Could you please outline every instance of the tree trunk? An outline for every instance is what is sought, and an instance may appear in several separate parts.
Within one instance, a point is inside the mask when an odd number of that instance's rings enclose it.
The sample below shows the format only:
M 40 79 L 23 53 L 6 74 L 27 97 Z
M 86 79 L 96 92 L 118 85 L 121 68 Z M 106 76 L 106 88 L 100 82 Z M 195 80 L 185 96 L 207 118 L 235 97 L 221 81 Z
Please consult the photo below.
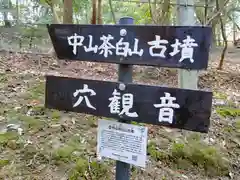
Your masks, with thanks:
M 208 0 L 205 0 L 205 4 L 204 15 L 204 24 L 206 24 L 208 20 Z
M 16 23 L 18 27 L 19 23 L 19 18 L 20 20 L 19 15 L 20 17 L 19 8 L 19 0 L 16 0 Z
M 3 14 L 3 18 L 5 25 L 4 26 L 9 28 L 10 26 L 11 28 L 11 23 L 8 18 L 7 16 L 8 12 L 4 11 Z M 7 4 L 6 0 L 4 3 L 3 1 L 3 6 L 4 10 L 8 10 L 12 8 L 12 5 L 10 1 L 9 0 Z
M 161 12 L 160 16 L 162 20 L 161 19 L 161 24 L 164 25 L 169 25 L 170 19 L 170 1 L 168 0 L 164 0 L 163 4 L 161 8 Z
M 11 24 L 7 17 L 7 12 L 3 12 L 4 22 L 5 25 L 3 26 L 7 28 L 11 27 Z
M 235 20 L 235 17 L 231 17 L 229 14 L 227 15 L 230 20 L 232 21 L 233 25 L 233 45 L 236 46 L 237 44 L 237 40 L 236 42 L 237 39 L 236 34 L 239 30 L 240 32 L 240 27 Z
M 96 20 L 96 16 L 97 6 L 97 2 L 96 1 L 98 0 L 92 0 L 92 15 L 91 24 L 96 24 L 97 23 Z
M 54 7 L 55 3 L 55 1 L 53 0 L 52 3 L 47 4 L 50 6 L 50 7 L 53 14 L 53 23 L 56 24 L 61 24 L 61 21 Z M 56 56 L 56 54 L 53 47 L 48 51 L 48 54 L 50 54 L 54 56 Z M 58 64 L 58 61 L 55 62 Z
M 115 15 L 112 4 L 112 0 L 109 0 L 109 6 L 111 11 L 112 17 L 114 24 L 118 23 L 116 21 L 116 19 Z
M 102 0 L 98 0 L 98 4 L 97 13 L 97 22 L 98 24 L 102 24 Z
M 217 45 L 217 38 L 216 29 L 216 25 L 213 21 L 211 25 L 212 29 L 212 48 L 215 48 Z
M 219 37 L 217 38 L 218 39 L 218 46 L 222 46 L 222 38 L 224 38 L 221 36 L 221 25 L 217 26 L 218 28 L 217 28 L 217 36 Z M 220 27 L 219 27 L 220 26 Z
M 221 16 L 219 14 L 220 25 L 221 29 L 222 37 L 224 41 L 224 46 L 223 50 L 221 54 L 221 58 L 217 69 L 221 70 L 222 69 L 225 56 L 225 54 L 227 50 L 228 45 L 225 29 L 224 24 Z M 218 0 L 216 0 L 216 7 L 218 11 L 219 9 L 219 4 Z
M 233 14 L 233 21 L 232 19 L 233 27 L 233 45 L 235 45 L 236 37 L 236 30 L 235 19 L 234 12 Z
M 151 18 L 152 23 L 157 24 L 155 20 L 155 18 L 153 14 L 152 5 L 151 7 L 151 2 L 152 1 L 148 0 L 148 4 Z
M 53 0 L 51 1 L 49 1 L 51 2 L 47 4 L 49 5 L 53 15 L 53 23 L 56 24 L 60 24 L 61 22 L 61 21 L 55 9 L 54 4 L 55 6 L 55 1 Z
M 73 24 L 73 7 L 72 0 L 64 0 L 64 10 L 63 23 L 66 24 Z

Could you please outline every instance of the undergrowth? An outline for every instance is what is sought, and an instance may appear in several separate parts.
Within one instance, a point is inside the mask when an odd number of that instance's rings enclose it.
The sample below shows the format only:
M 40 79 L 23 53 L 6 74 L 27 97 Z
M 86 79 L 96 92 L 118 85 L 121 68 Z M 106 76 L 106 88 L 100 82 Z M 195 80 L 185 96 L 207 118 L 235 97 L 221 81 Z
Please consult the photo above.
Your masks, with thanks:
M 218 114 L 225 118 L 226 117 L 230 116 L 233 117 L 239 117 L 240 115 L 240 109 L 236 108 L 228 107 L 223 107 L 221 108 L 217 108 L 216 111 Z
M 184 143 L 174 142 L 170 145 L 169 150 L 162 150 L 158 148 L 156 143 L 152 141 L 148 145 L 148 153 L 153 160 L 157 161 L 161 161 L 170 166 L 174 167 L 178 169 L 190 170 L 194 168 L 197 168 L 209 176 L 214 176 L 227 175 L 229 171 L 229 162 L 224 159 L 224 155 L 220 153 L 220 151 L 213 146 L 209 146 L 196 139 L 195 140 L 189 141 Z

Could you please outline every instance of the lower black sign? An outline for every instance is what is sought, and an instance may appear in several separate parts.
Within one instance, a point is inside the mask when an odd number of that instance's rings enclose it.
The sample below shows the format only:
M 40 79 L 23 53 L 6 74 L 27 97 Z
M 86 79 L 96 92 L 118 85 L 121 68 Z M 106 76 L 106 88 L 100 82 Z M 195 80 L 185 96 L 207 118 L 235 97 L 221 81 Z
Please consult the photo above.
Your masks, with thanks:
M 46 76 L 46 89 L 45 106 L 48 108 L 90 114 L 98 116 L 117 118 L 144 123 L 159 125 L 199 132 L 207 132 L 209 128 L 212 102 L 212 92 L 199 91 L 175 88 L 170 88 L 157 86 L 153 86 L 134 84 L 126 84 L 113 82 L 79 79 L 66 77 Z

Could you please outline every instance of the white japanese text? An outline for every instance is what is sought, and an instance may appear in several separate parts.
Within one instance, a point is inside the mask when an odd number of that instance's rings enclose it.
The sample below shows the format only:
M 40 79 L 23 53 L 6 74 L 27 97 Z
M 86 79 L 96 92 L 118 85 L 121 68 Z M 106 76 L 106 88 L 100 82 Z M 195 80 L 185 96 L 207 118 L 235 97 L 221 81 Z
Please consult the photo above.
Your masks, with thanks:
M 95 54 L 103 55 L 106 59 L 111 56 L 114 55 L 125 57 L 136 55 L 140 57 L 144 55 L 144 50 L 138 46 L 140 41 L 138 38 L 134 38 L 133 44 L 132 45 L 127 41 L 125 37 L 128 33 L 126 29 L 120 29 L 120 39 L 116 39 L 113 35 L 109 34 L 98 37 L 102 44 L 98 45 L 94 44 L 94 40 L 96 39 L 93 35 L 89 35 L 86 37 L 74 33 L 74 35 L 67 37 L 68 44 L 72 47 L 72 51 L 74 55 L 77 55 L 77 51 L 79 47 L 83 47 L 85 52 L 91 52 Z M 199 46 L 194 39 L 188 34 L 185 39 L 183 39 L 181 43 L 180 40 L 176 38 L 174 44 L 169 45 L 169 41 L 165 39 L 159 35 L 155 35 L 155 39 L 147 42 L 149 46 L 148 52 L 150 56 L 155 57 L 163 58 L 167 58 L 166 52 L 168 52 L 168 57 L 171 56 L 171 57 L 175 56 L 180 53 L 180 57 L 179 62 L 181 62 L 188 59 L 190 63 L 194 62 L 193 56 L 194 54 L 194 48 Z M 83 44 L 87 38 L 88 40 L 88 45 Z M 172 50 L 167 50 L 170 46 Z
M 176 103 L 172 102 L 176 100 L 176 98 L 175 97 L 171 97 L 170 93 L 164 92 L 165 96 L 164 97 L 160 97 L 161 103 L 159 104 L 154 104 L 155 109 L 156 108 L 160 108 L 159 113 L 159 114 L 158 118 L 159 122 L 167 122 L 172 124 L 173 120 L 174 113 L 173 108 L 180 108 L 180 105 Z

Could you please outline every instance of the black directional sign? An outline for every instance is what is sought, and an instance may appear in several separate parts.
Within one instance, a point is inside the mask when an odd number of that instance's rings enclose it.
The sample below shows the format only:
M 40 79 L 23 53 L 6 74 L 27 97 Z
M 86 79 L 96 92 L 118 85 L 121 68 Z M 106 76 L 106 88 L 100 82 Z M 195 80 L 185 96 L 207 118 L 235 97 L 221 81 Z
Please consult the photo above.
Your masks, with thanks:
M 56 109 L 90 114 L 98 116 L 117 118 L 121 118 L 128 120 L 145 123 L 166 126 L 200 132 L 207 132 L 209 127 L 212 102 L 212 92 L 199 91 L 164 87 L 133 84 L 125 84 L 117 82 L 100 81 L 83 79 L 78 79 L 66 77 L 46 76 L 46 93 L 45 104 L 47 108 L 52 108 Z
M 59 59 L 100 62 L 123 64 L 129 64 L 155 66 L 174 68 L 193 69 L 207 69 L 209 54 L 209 49 L 211 41 L 211 27 L 189 26 L 169 26 L 123 25 L 92 25 L 58 24 L 47 25 L 54 48 Z

